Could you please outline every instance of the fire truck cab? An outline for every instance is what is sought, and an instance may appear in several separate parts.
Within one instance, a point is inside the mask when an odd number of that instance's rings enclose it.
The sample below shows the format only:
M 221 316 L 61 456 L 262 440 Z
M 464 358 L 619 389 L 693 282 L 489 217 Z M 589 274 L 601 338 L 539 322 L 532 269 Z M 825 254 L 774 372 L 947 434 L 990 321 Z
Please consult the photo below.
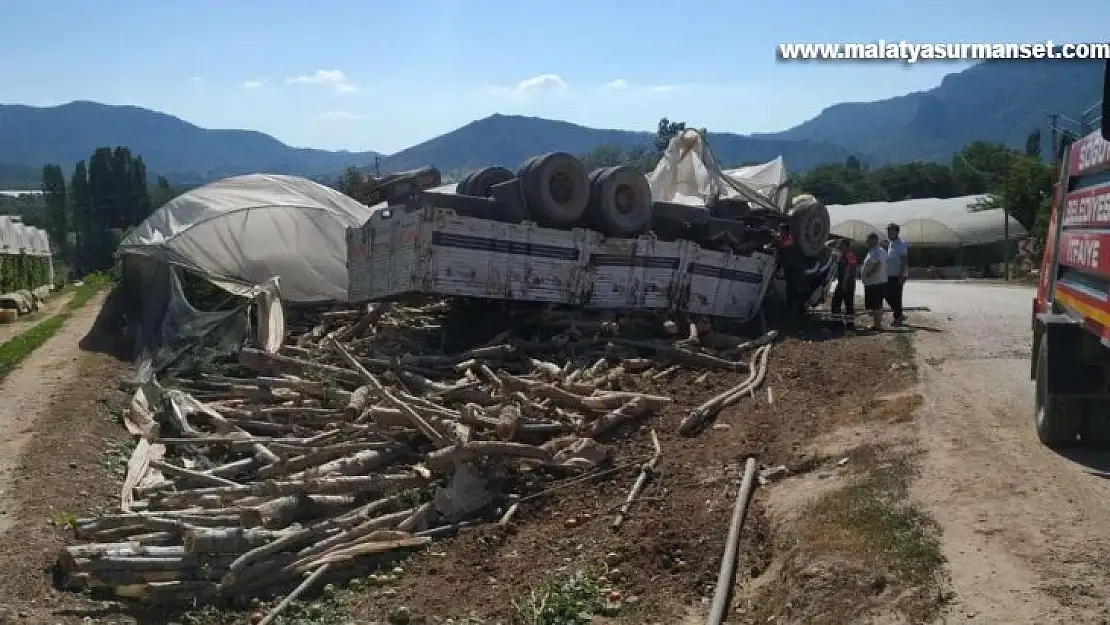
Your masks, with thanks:
M 1101 129 L 1075 141 L 1063 156 L 1044 247 L 1039 283 L 1033 303 L 1032 327 L 1033 333 L 1031 377 L 1035 382 L 1035 428 L 1041 443 L 1056 448 L 1081 446 L 1110 447 L 1110 125 L 1110 62 L 1106 64 L 1103 85 Z

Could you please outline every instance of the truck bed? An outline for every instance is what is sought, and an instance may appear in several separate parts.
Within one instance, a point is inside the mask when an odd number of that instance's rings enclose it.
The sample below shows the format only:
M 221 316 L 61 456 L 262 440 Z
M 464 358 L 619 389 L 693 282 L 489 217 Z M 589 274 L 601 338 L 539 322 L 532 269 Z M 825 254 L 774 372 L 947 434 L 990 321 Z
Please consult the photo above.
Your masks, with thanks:
M 746 321 L 758 313 L 764 296 L 774 277 L 777 263 L 774 255 L 757 251 L 747 255 L 706 249 L 689 240 L 663 241 L 651 233 L 632 239 L 609 238 L 589 229 L 562 230 L 540 227 L 530 222 L 516 224 L 461 215 L 455 211 L 426 202 L 419 205 L 400 205 L 377 209 L 365 225 L 347 230 L 349 293 L 352 301 L 380 301 L 421 294 L 563 304 L 598 309 L 649 309 L 674 311 Z

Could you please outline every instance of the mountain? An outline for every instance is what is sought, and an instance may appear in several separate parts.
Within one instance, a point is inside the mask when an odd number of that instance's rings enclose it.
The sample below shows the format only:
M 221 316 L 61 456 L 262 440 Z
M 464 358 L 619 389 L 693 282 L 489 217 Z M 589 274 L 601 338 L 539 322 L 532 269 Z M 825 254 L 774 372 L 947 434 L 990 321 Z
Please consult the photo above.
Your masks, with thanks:
M 1022 149 L 1029 131 L 1043 130 L 1042 144 L 1048 149 L 1047 113 L 1061 113 L 1063 120 L 1077 120 L 1101 96 L 1102 62 L 1072 61 L 1010 61 L 981 63 L 947 77 L 933 89 L 879 101 L 843 103 L 830 106 L 814 118 L 785 131 L 748 136 L 713 132 L 710 143 L 722 164 L 761 162 L 783 155 L 791 171 L 803 171 L 821 163 L 842 161 L 852 153 L 874 165 L 912 160 L 946 161 L 972 140 L 1000 141 Z M 339 152 L 291 147 L 259 131 L 204 129 L 173 116 L 137 107 L 74 102 L 50 108 L 0 104 L 0 186 L 37 184 L 38 171 L 45 163 L 71 164 L 88 157 L 96 147 L 124 145 L 143 157 L 150 171 L 180 184 L 204 182 L 232 175 L 262 171 L 332 178 L 348 166 L 369 167 L 380 155 L 373 152 Z M 511 115 L 492 115 L 381 159 L 382 171 L 399 171 L 431 164 L 448 173 L 496 164 L 514 168 L 527 158 L 553 150 L 582 154 L 605 144 L 627 148 L 651 145 L 654 133 L 589 128 L 567 122 Z
M 1047 113 L 1059 113 L 1072 120 L 1080 120 L 1084 111 L 1100 100 L 1103 68 L 1101 61 L 1033 61 L 985 62 L 947 76 L 933 89 L 879 101 L 843 103 L 830 106 L 812 119 L 782 132 L 753 135 L 760 139 L 828 142 L 862 155 L 870 155 L 872 164 L 918 160 L 947 161 L 968 143 L 977 140 L 1002 142 L 1011 147 L 1024 148 L 1026 138 L 1032 130 L 1042 130 L 1046 155 L 1050 146 Z M 1064 126 L 1078 133 L 1078 125 Z
M 605 144 L 624 148 L 651 147 L 655 133 L 590 128 L 567 122 L 534 117 L 495 114 L 384 158 L 381 165 L 384 170 L 401 171 L 431 164 L 446 172 L 470 170 L 489 165 L 501 165 L 514 169 L 527 158 L 552 151 L 562 151 L 580 155 Z M 711 133 L 710 142 L 715 154 L 723 165 L 768 161 L 782 155 L 791 170 L 805 170 L 822 163 L 844 160 L 850 153 L 842 148 L 831 144 L 806 140 L 756 139 L 729 133 Z
M 313 176 L 332 176 L 349 165 L 370 165 L 378 154 L 371 152 L 339 152 L 291 147 L 266 134 L 254 131 L 204 129 L 173 116 L 134 106 L 107 105 L 93 102 L 79 101 L 53 107 L 35 107 L 19 105 L 0 105 L 0 167 L 12 168 L 18 165 L 37 169 L 48 162 L 61 164 L 68 169 L 78 160 L 87 159 L 96 147 L 121 145 L 142 156 L 152 174 L 163 175 L 179 183 L 203 182 L 228 176 L 254 172 L 285 173 Z

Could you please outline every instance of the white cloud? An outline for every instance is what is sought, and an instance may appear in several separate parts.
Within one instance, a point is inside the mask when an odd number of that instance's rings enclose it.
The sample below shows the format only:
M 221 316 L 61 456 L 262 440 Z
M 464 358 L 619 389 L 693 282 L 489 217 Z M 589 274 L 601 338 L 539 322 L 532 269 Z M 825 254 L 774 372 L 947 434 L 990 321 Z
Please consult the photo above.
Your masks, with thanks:
M 204 82 L 204 78 L 200 76 L 194 76 L 190 77 L 189 82 L 193 84 L 199 84 Z
M 338 93 L 354 93 L 359 91 L 358 87 L 352 84 L 342 71 L 337 69 L 330 70 L 324 69 L 319 69 L 310 75 L 305 75 L 286 78 L 286 83 L 291 84 L 317 84 L 331 87 Z
M 242 86 L 247 89 L 257 89 L 263 87 L 266 83 L 266 79 L 262 78 L 260 79 L 249 80 L 242 83 Z
M 656 93 L 669 92 L 677 90 L 680 87 L 677 85 L 663 84 L 665 85 L 656 85 L 649 88 L 649 91 L 656 92 Z
M 541 74 L 521 81 L 516 85 L 515 92 L 520 95 L 523 95 L 534 92 L 541 91 L 565 90 L 568 86 L 562 77 L 557 74 Z
M 604 86 L 609 89 L 623 89 L 628 88 L 629 84 L 625 79 L 619 78 L 608 83 Z
M 318 115 L 319 119 L 326 121 L 355 120 L 365 119 L 364 115 L 361 115 L 344 111 L 327 111 Z

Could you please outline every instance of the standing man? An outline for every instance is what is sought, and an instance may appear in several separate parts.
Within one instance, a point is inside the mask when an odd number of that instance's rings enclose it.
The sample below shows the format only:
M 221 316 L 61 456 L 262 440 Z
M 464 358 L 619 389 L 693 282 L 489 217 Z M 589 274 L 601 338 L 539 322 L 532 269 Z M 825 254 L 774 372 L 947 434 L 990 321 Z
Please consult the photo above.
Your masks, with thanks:
M 831 302 L 831 313 L 839 317 L 842 305 L 846 313 L 844 324 L 846 329 L 854 330 L 855 300 L 858 261 L 851 249 L 851 239 L 844 238 L 839 241 L 839 256 L 837 278 L 837 282 Z
M 865 296 L 865 307 L 872 315 L 873 320 L 872 331 L 882 331 L 882 313 L 884 293 L 888 283 L 887 254 L 879 244 L 879 234 L 872 233 L 867 236 L 866 242 L 868 249 L 861 271 L 861 278 L 864 284 Z
M 893 326 L 905 326 L 905 319 L 903 309 L 903 289 L 908 276 L 908 245 L 900 237 L 900 228 L 898 224 L 890 223 L 887 227 L 887 232 L 889 243 L 887 254 L 887 266 L 888 280 L 886 288 L 885 297 L 893 313 Z

